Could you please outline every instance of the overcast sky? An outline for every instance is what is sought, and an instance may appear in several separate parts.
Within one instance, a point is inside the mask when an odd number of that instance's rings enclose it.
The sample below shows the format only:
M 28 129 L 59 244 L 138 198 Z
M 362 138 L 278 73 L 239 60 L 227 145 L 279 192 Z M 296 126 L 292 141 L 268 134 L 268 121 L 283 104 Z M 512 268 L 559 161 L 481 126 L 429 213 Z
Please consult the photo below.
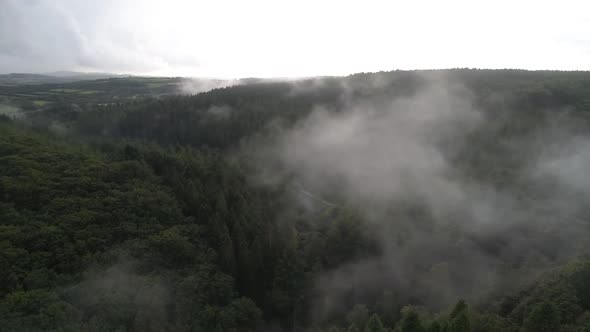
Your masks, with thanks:
M 279 1 L 241 0 L 237 1 L 125 0 L 0 0 L 0 73 L 17 72 L 42 72 L 65 70 L 161 75 L 221 77 L 269 77 L 335 75 L 381 70 L 461 67 L 590 70 L 590 0 L 454 1 L 450 0 L 416 1 L 327 1 L 315 0 Z

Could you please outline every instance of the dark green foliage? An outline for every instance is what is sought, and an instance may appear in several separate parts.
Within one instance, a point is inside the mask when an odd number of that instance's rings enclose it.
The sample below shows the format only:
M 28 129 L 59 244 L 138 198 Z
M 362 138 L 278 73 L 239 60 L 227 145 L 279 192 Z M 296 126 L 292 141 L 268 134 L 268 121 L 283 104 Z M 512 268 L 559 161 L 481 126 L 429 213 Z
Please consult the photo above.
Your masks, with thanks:
M 465 300 L 460 299 L 462 300 L 459 300 L 453 309 L 450 315 L 450 319 L 452 320 L 456 318 L 460 315 L 468 310 L 468 306 Z
M 85 319 L 74 324 L 108 327 L 129 326 L 139 329 L 151 324 L 158 328 L 253 329 L 261 323 L 260 306 L 288 326 L 305 324 L 307 318 L 305 309 L 308 281 L 306 256 L 315 257 L 315 252 L 302 252 L 297 231 L 292 226 L 281 232 L 272 225 L 273 213 L 281 206 L 267 207 L 280 202 L 272 193 L 249 187 L 240 169 L 215 153 L 186 149 L 168 151 L 156 146 L 102 144 L 97 151 L 81 146 L 66 144 L 53 138 L 2 126 L 0 140 L 1 163 L 0 182 L 3 248 L 0 263 L 7 273 L 2 274 L 2 293 L 8 295 L 21 289 L 30 290 L 52 288 L 73 283 L 82 283 L 59 296 Z M 104 292 L 93 280 L 86 280 L 85 271 L 97 264 L 107 269 L 113 265 L 125 278 L 116 277 L 133 287 L 114 288 L 113 294 L 92 305 L 92 292 Z M 161 307 L 148 308 L 138 313 L 136 296 L 140 296 L 142 289 L 153 289 L 166 295 Z M 326 257 L 326 265 L 347 259 L 337 249 Z M 332 225 L 347 224 L 351 219 L 344 212 Z M 30 313 L 18 319 L 19 324 L 34 324 Z M 232 300 L 237 293 L 252 298 L 254 302 Z M 113 311 L 106 303 L 113 303 L 122 309 Z M 121 259 L 125 261 L 122 273 L 116 262 Z M 133 325 L 127 321 L 132 316 L 140 318 Z M 100 278 L 109 280 L 115 277 L 108 273 Z M 337 235 L 330 235 L 331 241 L 340 241 Z
M 385 329 L 378 315 L 377 314 L 373 314 L 369 319 L 363 331 L 364 332 L 385 332 Z
M 452 311 L 449 319 L 448 330 L 450 332 L 468 332 L 471 330 L 471 326 L 470 319 L 468 315 L 468 307 L 467 303 L 463 300 L 459 300 Z
M 472 331 L 490 332 L 495 331 L 516 331 L 520 328 L 509 320 L 495 313 L 476 314 L 472 316 L 474 317 L 471 324 L 472 328 Z
M 0 190 L 2 253 L 0 263 L 4 269 L 0 305 L 7 314 L 1 316 L 0 324 L 8 329 L 61 328 L 69 324 L 77 326 L 95 326 L 100 330 L 110 327 L 129 326 L 144 331 L 148 325 L 157 330 L 167 329 L 169 324 L 239 331 L 254 331 L 261 323 L 262 313 L 255 303 L 245 298 L 233 299 L 235 295 L 234 278 L 220 271 L 216 265 L 218 257 L 206 236 L 211 225 L 194 223 L 195 216 L 183 212 L 183 203 L 150 166 L 152 159 L 144 160 L 142 152 L 130 146 L 123 147 L 121 159 L 110 159 L 84 148 L 56 142 L 50 138 L 2 127 L 0 138 Z M 115 265 L 104 273 L 85 273 L 93 264 Z M 141 297 L 148 292 L 159 298 L 160 304 L 145 306 Z M 66 293 L 41 291 L 69 284 L 77 284 L 68 288 Z M 173 316 L 166 307 L 173 302 L 169 296 L 177 292 Z M 177 270 L 170 276 L 168 269 Z M 97 294 L 104 294 L 104 298 L 97 298 Z M 127 320 L 136 317 L 132 324 Z
M 366 305 L 362 304 L 356 304 L 352 309 L 346 316 L 346 320 L 348 324 L 352 327 L 352 326 L 357 327 L 364 327 L 367 323 L 369 319 L 369 311 Z
M 243 298 L 233 300 L 221 313 L 220 323 L 223 328 L 223 331 L 250 332 L 256 331 L 261 326 L 262 320 L 262 312 L 251 299 Z
M 281 317 L 290 323 L 288 325 L 297 325 L 297 311 L 303 303 L 303 300 L 301 291 L 304 287 L 304 277 L 302 263 L 296 253 L 297 245 L 295 238 L 293 241 L 284 252 L 282 257 L 278 261 L 274 273 L 274 278 L 272 282 L 272 287 L 268 300 L 275 316 Z
M 559 330 L 560 323 L 559 313 L 557 307 L 553 304 L 549 302 L 543 302 L 534 306 L 532 310 L 528 316 L 525 320 L 523 326 L 525 331 L 530 332 L 544 332 L 555 331 Z
M 448 329 L 449 332 L 468 332 L 471 330 L 471 326 L 469 316 L 468 318 L 467 312 L 461 312 L 454 318 L 450 321 Z
M 586 310 L 590 310 L 590 264 L 584 264 L 579 267 L 571 276 L 572 285 L 575 289 L 576 295 L 582 308 Z
M 355 324 L 351 324 L 346 331 L 349 332 L 360 332 L 360 331 Z
M 422 325 L 419 317 L 417 313 L 414 308 L 407 308 L 404 313 L 401 323 L 401 332 L 424 332 L 425 330 Z
M 183 224 L 184 218 L 178 205 L 168 191 L 157 183 L 146 164 L 125 162 L 109 162 L 89 152 L 64 145 L 51 143 L 43 143 L 41 137 L 25 135 L 1 128 L 2 132 L 0 139 L 0 203 L 2 210 L 3 249 L 5 261 L 12 273 L 8 273 L 0 291 L 2 295 L 21 288 L 25 289 L 50 286 L 58 274 L 70 275 L 80 272 L 94 254 L 99 253 L 130 238 L 144 238 L 174 224 Z
M 426 330 L 426 332 L 441 332 L 442 330 L 441 324 L 437 321 L 433 321 Z

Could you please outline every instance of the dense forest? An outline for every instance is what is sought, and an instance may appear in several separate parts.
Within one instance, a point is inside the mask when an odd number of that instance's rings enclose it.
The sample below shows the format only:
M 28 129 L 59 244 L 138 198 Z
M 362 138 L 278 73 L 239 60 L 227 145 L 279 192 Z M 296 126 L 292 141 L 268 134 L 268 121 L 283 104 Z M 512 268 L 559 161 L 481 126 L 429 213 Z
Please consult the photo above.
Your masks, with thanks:
M 104 96 L 61 100 L 18 118 L 0 117 L 0 331 L 393 331 L 453 332 L 476 331 L 590 331 L 590 176 L 590 72 L 455 69 L 451 70 L 381 72 L 288 81 L 244 81 L 237 85 L 190 95 L 156 93 L 112 100 L 117 87 Z M 72 84 L 93 85 L 99 80 Z

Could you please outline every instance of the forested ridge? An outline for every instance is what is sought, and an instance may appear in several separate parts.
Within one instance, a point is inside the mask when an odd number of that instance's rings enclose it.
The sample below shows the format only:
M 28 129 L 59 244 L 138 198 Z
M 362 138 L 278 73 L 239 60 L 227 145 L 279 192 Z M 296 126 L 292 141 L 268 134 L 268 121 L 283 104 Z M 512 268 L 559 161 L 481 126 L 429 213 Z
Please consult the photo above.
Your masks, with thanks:
M 189 96 L 157 96 L 105 103 L 93 99 L 84 105 L 64 101 L 18 119 L 0 119 L 0 331 L 296 331 L 590 331 L 590 217 L 590 181 L 586 173 L 590 160 L 590 74 L 582 72 L 459 69 L 442 71 L 396 71 L 280 82 L 257 81 Z

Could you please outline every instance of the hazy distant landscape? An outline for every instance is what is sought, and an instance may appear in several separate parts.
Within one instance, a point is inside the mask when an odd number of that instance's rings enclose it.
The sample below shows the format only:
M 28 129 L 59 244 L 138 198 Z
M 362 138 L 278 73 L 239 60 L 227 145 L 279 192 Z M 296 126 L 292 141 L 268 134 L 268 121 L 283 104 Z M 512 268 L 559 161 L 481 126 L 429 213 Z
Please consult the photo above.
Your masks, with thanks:
M 215 88 L 247 83 L 255 80 L 235 80 L 158 77 L 138 77 L 133 76 L 123 77 L 119 75 L 72 73 L 65 76 L 61 75 L 55 76 L 27 74 L 12 74 L 0 75 L 0 113 L 18 117 L 27 112 L 36 112 L 66 106 L 76 105 L 80 107 L 92 105 L 104 105 L 145 98 L 157 98 L 170 95 L 185 95 L 205 92 Z
M 2 0 L 0 14 L 0 332 L 125 332 L 590 332 L 590 97 L 590 3 L 581 0 L 545 1 L 318 1 L 278 2 L 274 1 L 144 0 L 88 1 L 67 0 Z

